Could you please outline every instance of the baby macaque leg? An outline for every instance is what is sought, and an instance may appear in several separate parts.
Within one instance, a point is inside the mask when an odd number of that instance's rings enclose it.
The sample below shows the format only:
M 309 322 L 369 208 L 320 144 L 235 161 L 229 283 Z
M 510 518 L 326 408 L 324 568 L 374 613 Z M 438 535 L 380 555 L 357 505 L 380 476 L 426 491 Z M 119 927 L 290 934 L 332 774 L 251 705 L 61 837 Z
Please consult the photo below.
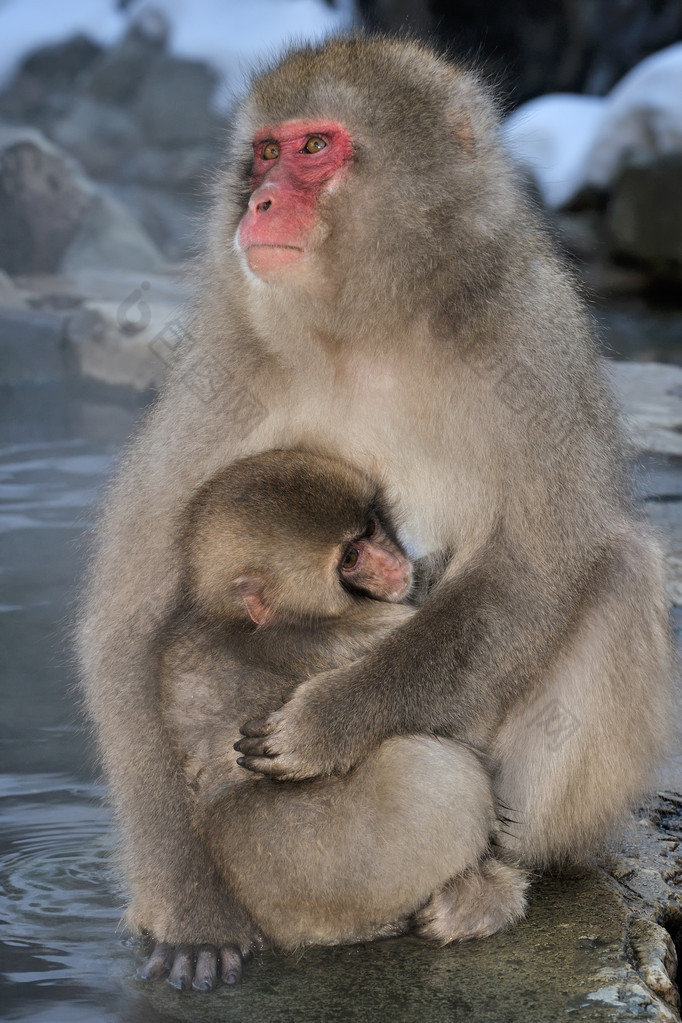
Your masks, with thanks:
M 209 838 L 218 866 L 224 870 L 239 899 L 268 938 L 278 947 L 292 949 L 309 943 L 330 944 L 367 940 L 404 930 L 409 919 L 453 876 L 462 874 L 486 856 L 496 821 L 488 776 L 472 751 L 453 741 L 420 736 L 390 738 L 347 775 L 300 783 L 278 783 L 262 778 L 238 787 L 212 806 L 208 826 Z

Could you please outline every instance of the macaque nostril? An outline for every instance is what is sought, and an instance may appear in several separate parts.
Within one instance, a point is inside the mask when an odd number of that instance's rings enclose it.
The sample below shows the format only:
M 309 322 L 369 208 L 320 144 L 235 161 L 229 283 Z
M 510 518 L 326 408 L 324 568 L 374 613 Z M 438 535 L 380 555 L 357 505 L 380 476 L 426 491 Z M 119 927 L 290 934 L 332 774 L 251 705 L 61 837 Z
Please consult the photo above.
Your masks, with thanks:
M 266 200 L 258 204 L 256 208 L 257 212 L 266 212 L 270 208 L 272 204 L 272 200 Z

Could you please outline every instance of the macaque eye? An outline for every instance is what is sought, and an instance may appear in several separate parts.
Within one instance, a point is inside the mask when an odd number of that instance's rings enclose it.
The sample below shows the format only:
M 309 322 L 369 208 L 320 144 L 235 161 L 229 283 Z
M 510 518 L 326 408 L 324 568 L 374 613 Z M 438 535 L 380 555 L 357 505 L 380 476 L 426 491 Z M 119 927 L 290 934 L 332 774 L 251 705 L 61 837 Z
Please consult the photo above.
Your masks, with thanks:
M 326 147 L 327 143 L 323 139 L 318 136 L 311 136 L 305 144 L 303 151 L 312 154 L 318 152 Z
M 272 160 L 277 159 L 280 154 L 279 145 L 274 141 L 270 141 L 263 146 L 262 156 L 264 160 Z
M 358 549 L 355 547 L 350 547 L 347 551 L 342 560 L 341 565 L 342 569 L 351 569 L 355 567 L 357 563 L 359 555 Z

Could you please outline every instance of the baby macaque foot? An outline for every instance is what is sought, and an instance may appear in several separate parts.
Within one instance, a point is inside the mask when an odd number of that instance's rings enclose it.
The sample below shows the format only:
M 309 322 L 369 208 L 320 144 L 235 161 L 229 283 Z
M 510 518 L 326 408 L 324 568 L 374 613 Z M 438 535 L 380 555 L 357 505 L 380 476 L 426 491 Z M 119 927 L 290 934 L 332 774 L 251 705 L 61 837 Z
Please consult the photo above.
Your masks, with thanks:
M 524 871 L 507 865 L 491 856 L 477 866 L 449 880 L 414 917 L 418 935 L 443 944 L 491 935 L 503 929 L 524 916 L 526 904 L 525 894 L 529 879 Z

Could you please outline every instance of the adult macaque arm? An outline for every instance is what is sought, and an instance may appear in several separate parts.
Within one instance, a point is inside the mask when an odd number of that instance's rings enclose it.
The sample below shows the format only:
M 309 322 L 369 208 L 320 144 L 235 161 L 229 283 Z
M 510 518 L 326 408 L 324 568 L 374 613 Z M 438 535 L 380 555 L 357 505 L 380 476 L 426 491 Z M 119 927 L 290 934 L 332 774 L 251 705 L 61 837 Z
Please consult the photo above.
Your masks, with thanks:
M 221 952 L 221 973 L 228 978 L 235 975 L 234 963 L 258 941 L 256 928 L 215 870 L 194 822 L 188 789 L 173 755 L 161 717 L 158 689 L 158 639 L 178 597 L 177 520 L 189 494 L 206 477 L 235 456 L 235 445 L 224 440 L 217 426 L 207 420 L 204 403 L 190 391 L 182 394 L 182 410 L 170 385 L 166 402 L 156 407 L 105 499 L 105 512 L 83 599 L 78 640 L 86 707 L 97 728 L 98 747 L 122 834 L 121 855 L 131 897 L 125 920 L 130 929 L 172 946 L 169 953 L 157 947 L 143 974 L 151 977 L 170 969 L 170 980 L 180 986 L 210 984 L 213 971 L 198 947 L 210 945 L 217 956 Z M 196 457 L 186 458 L 181 452 L 190 437 L 197 445 Z
M 156 676 L 151 654 L 135 656 L 143 646 L 155 648 L 153 642 L 132 616 L 105 637 L 99 631 L 100 653 L 106 660 L 102 677 L 115 678 L 119 697 L 117 704 L 115 686 L 89 694 L 89 707 L 100 723 L 100 743 L 124 837 L 122 854 L 133 899 L 125 915 L 130 928 L 171 946 L 167 951 L 157 946 L 139 976 L 150 979 L 167 972 L 172 985 L 207 990 L 216 982 L 215 960 L 220 959 L 220 974 L 227 984 L 238 980 L 241 961 L 258 940 L 257 929 L 217 872 L 194 825 L 187 787 L 169 751 L 169 740 L 154 709 L 154 695 L 139 680 Z M 119 656 L 120 650 L 127 650 L 128 660 Z M 123 686 L 127 699 L 119 699 Z
M 446 579 L 415 616 L 352 667 L 322 674 L 302 684 L 282 708 L 262 721 L 247 722 L 241 730 L 245 736 L 237 745 L 242 766 L 286 781 L 345 772 L 364 757 L 371 748 L 390 735 L 421 731 L 450 736 L 476 744 L 496 726 L 506 708 L 514 702 L 560 641 L 568 625 L 575 600 L 570 583 L 549 589 L 529 567 L 516 563 L 496 544 L 482 561 L 456 579 Z

